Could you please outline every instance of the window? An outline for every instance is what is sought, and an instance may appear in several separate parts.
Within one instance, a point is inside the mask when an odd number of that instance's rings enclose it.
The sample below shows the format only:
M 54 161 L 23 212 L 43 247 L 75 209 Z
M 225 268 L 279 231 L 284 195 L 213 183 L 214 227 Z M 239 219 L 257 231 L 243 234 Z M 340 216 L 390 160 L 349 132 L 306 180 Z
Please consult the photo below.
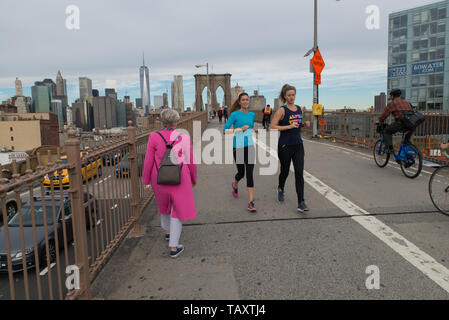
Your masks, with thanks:
M 413 28 L 414 36 L 415 37 L 419 37 L 421 33 L 420 30 L 420 26 L 416 26 Z
M 435 103 L 434 106 L 435 110 L 442 110 L 442 103 Z
M 421 101 L 425 101 L 426 97 L 427 99 L 426 95 L 427 91 L 426 93 L 427 90 L 424 88 L 420 88 L 422 89 L 419 89 L 418 99 Z
M 400 17 L 400 26 L 404 28 L 405 27 L 407 27 L 408 21 L 408 15 L 404 15 Z
M 436 47 L 437 43 L 437 39 L 436 37 L 432 37 L 431 39 L 430 37 L 430 47 Z
M 429 48 L 428 47 L 429 40 L 428 39 L 424 39 L 422 41 L 421 39 L 420 47 L 423 49 Z
M 436 50 L 430 50 L 429 53 L 429 59 L 432 60 L 436 59 L 437 54 Z
M 423 76 L 419 76 L 420 81 L 419 84 L 421 86 L 427 86 L 428 84 L 428 77 L 424 75 Z
M 10 140 L 13 141 L 14 141 L 14 137 L 11 137 Z
M 424 61 L 428 60 L 428 52 L 421 52 L 420 55 L 420 61 Z
M 432 23 L 428 26 L 430 26 L 430 34 L 436 34 L 437 32 L 437 23 L 435 22 L 436 23 Z
M 415 76 L 413 77 L 412 78 L 412 87 L 418 87 L 420 85 L 419 80 L 419 76 Z M 412 91 L 412 97 L 414 92 L 415 94 L 415 91 L 417 95 L 417 91 L 415 90 Z
M 429 16 L 430 18 L 429 11 L 423 11 L 421 14 L 421 22 L 424 23 L 429 21 Z
M 412 53 L 412 61 L 414 62 L 418 62 L 419 60 L 419 55 L 420 57 L 419 53 L 415 52 L 416 53 Z
M 14 146 L 11 146 L 11 150 L 14 151 Z
M 446 17 L 446 8 L 442 8 L 438 10 L 438 18 L 441 19 L 445 19 Z
M 441 37 L 437 39 L 437 45 L 440 46 L 445 46 L 445 38 L 443 37 Z
M 444 91 L 443 87 L 436 87 L 435 90 L 435 97 L 438 98 L 442 98 L 443 96 Z
M 400 17 L 397 17 L 393 19 L 393 27 L 394 29 L 398 29 L 400 26 Z
M 417 13 L 419 14 L 414 14 L 413 19 L 413 24 L 417 24 L 421 23 L 421 14 Z
M 435 96 L 435 89 L 433 88 L 428 88 L 427 96 L 429 99 L 433 99 Z
M 434 75 L 435 79 L 435 85 L 443 85 L 444 83 L 444 74 L 442 73 L 440 74 L 438 74 Z
M 442 33 L 446 31 L 446 25 L 445 23 L 442 23 L 438 24 L 437 32 L 440 33 Z
M 438 49 L 436 52 L 436 59 L 443 59 L 445 56 L 445 49 L 441 48 L 443 49 Z
M 416 50 L 420 48 L 421 43 L 418 39 L 417 41 L 414 41 L 413 44 L 413 49 Z
M 417 100 L 418 98 L 418 93 L 419 93 L 417 89 L 415 89 L 411 91 L 411 95 L 412 99 L 413 99 Z
M 10 132 L 14 131 L 13 130 L 13 127 L 10 127 Z
M 431 21 L 434 21 L 438 19 L 438 9 L 436 8 L 430 10 L 430 15 Z

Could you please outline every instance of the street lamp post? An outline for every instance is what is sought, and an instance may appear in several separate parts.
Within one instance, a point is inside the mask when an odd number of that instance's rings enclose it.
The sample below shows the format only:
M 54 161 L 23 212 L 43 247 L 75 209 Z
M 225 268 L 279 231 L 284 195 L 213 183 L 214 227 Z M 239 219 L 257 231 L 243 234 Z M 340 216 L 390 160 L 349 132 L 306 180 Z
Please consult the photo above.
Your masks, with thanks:
M 313 53 L 315 54 L 318 50 L 318 5 L 317 0 L 314 0 L 314 44 L 313 48 L 306 53 L 305 56 L 306 57 Z M 316 72 L 314 69 L 313 74 L 313 105 L 318 104 L 319 102 L 319 85 L 315 82 L 316 76 Z M 317 117 L 312 115 L 313 121 L 313 127 L 312 136 L 313 138 L 317 136 L 318 127 L 317 118 Z
M 318 49 L 318 29 L 317 12 L 318 8 L 317 4 L 317 0 L 314 0 L 314 46 L 313 50 L 315 54 L 316 53 Z M 316 78 L 316 72 L 314 72 L 313 100 L 313 104 L 318 104 L 319 102 L 319 89 L 318 85 L 315 80 Z M 312 136 L 315 137 L 317 136 L 317 117 L 313 115 L 313 127 Z
M 210 89 L 209 72 L 209 64 L 207 63 L 204 65 L 196 65 L 195 67 L 197 68 L 206 67 L 207 71 L 207 108 L 208 118 L 210 121 Z

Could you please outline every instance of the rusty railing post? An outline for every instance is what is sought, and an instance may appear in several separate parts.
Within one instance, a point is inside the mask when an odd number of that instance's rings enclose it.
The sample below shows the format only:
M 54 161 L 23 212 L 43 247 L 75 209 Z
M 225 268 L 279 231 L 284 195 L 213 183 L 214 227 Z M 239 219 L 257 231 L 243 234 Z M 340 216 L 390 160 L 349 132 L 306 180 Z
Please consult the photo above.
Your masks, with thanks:
M 371 143 L 374 143 L 374 128 L 375 124 L 374 119 L 374 109 L 371 110 L 370 121 L 370 137 Z
M 74 238 L 75 262 L 76 266 L 79 268 L 80 284 L 79 289 L 69 295 L 76 298 L 86 300 L 90 298 L 90 272 L 85 215 L 84 206 L 84 194 L 82 176 L 80 149 L 80 140 L 75 137 L 76 132 L 71 128 L 68 133 L 69 138 L 66 142 L 65 145 L 69 166 L 68 170 L 70 182 L 70 187 L 69 191 L 72 211 L 72 218 Z
M 129 120 L 127 131 L 129 147 L 129 153 L 128 157 L 130 162 L 130 167 L 131 175 L 130 173 L 131 183 L 131 201 L 132 213 L 134 220 L 134 226 L 132 231 L 130 232 L 129 237 L 130 238 L 142 237 L 145 233 L 145 228 L 141 225 L 140 220 L 140 214 L 141 216 L 140 207 L 140 202 L 139 183 L 141 183 L 141 180 L 139 180 L 137 160 L 136 135 L 136 128 L 132 126 L 132 122 Z
M 344 110 L 344 127 L 343 136 L 346 137 L 347 137 L 347 110 L 345 105 Z

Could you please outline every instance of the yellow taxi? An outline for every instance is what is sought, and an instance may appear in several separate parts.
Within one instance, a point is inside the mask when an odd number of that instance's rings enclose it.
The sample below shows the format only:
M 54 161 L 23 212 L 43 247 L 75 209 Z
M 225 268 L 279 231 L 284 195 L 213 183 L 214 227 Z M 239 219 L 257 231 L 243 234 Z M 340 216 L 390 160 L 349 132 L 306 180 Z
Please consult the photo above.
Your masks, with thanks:
M 95 176 L 102 176 L 102 164 L 100 159 L 91 163 L 90 162 L 85 166 L 82 167 L 82 177 L 83 181 L 90 179 Z M 60 185 L 59 174 L 55 171 L 52 177 L 45 176 L 43 183 L 44 187 L 50 189 L 52 184 L 54 188 L 59 188 Z M 61 180 L 63 189 L 67 189 L 70 187 L 68 171 L 67 169 L 63 169 L 61 176 Z M 61 159 L 62 163 L 67 163 L 67 156 L 63 156 L 59 159 Z

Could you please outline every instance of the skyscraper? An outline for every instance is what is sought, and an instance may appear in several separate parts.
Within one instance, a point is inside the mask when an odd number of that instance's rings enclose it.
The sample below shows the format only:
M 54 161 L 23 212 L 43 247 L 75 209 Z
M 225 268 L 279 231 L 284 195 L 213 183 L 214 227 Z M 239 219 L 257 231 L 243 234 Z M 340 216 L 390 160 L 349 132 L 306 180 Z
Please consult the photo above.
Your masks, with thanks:
M 117 123 L 116 118 L 116 100 L 107 95 L 106 97 L 95 97 L 93 100 L 94 124 L 95 128 L 100 129 L 109 129 L 115 127 Z
M 176 76 L 174 76 L 174 80 L 172 83 L 172 108 L 179 112 L 184 112 L 184 105 L 183 84 L 183 77 L 180 75 Z
M 154 96 L 154 107 L 155 109 L 159 109 L 159 108 L 163 107 L 163 96 Z
M 85 99 L 89 97 L 92 97 L 92 80 L 86 77 L 79 77 L 79 83 L 80 95 L 80 99 L 84 100 Z
M 374 111 L 377 112 L 381 112 L 386 106 L 386 100 L 387 102 L 386 94 L 383 92 L 379 94 L 381 95 L 375 96 L 374 107 Z
M 44 85 L 36 85 L 31 87 L 32 93 L 32 108 L 33 112 L 38 113 L 48 113 L 50 110 L 50 103 L 51 99 L 50 94 L 50 89 L 48 86 Z
M 440 112 L 449 110 L 449 90 L 447 90 L 449 67 L 448 59 L 449 55 L 449 34 L 447 26 L 449 25 L 449 0 L 445 0 L 403 11 L 389 14 L 389 37 L 388 44 L 389 48 L 388 63 L 388 91 L 395 89 L 401 89 L 404 97 L 420 110 L 428 112 Z
M 168 95 L 167 93 L 163 93 L 163 106 L 164 108 L 168 108 L 169 107 L 168 100 Z
M 149 72 L 149 68 L 145 66 L 144 55 L 143 57 L 143 66 L 140 67 L 140 86 L 141 92 L 142 106 L 145 110 L 145 114 L 149 114 L 150 107 L 151 103 L 150 96 Z
M 15 96 L 19 97 L 23 96 L 23 89 L 21 80 L 20 80 L 17 78 L 16 77 L 15 84 L 15 89 L 16 93 Z
M 59 96 L 66 96 L 67 94 L 66 82 L 65 78 L 64 80 L 60 71 L 59 70 L 56 79 L 56 95 Z

